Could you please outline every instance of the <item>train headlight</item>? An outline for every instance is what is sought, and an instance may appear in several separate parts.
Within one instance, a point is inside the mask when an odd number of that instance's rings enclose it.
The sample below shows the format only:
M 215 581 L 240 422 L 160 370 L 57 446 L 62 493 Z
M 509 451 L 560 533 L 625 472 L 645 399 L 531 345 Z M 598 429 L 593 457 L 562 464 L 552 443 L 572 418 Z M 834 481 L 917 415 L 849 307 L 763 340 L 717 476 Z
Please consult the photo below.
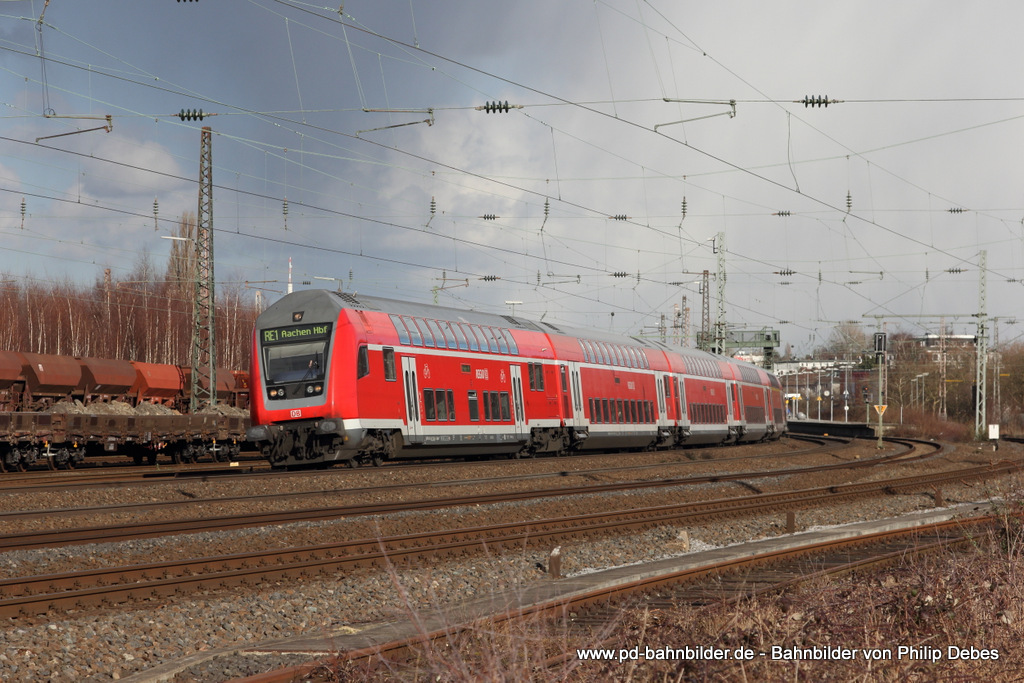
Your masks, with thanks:
M 323 384 L 309 384 L 311 385 L 306 385 L 305 392 L 307 396 L 312 396 L 321 394 L 323 391 Z
M 306 395 L 310 395 L 314 394 L 314 386 L 312 385 L 307 385 L 306 390 Z

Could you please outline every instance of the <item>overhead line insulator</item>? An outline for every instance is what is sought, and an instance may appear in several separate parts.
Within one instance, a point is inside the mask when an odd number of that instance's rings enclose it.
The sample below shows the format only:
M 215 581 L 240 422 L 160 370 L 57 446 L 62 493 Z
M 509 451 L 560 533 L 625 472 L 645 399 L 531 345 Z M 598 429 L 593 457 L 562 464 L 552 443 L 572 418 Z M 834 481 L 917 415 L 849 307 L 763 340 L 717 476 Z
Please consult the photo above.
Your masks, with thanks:
M 484 214 L 478 217 L 481 219 L 486 220 L 490 220 L 492 221 L 497 219 L 501 217 L 494 214 Z
M 501 276 L 491 275 L 486 275 L 479 279 L 489 282 L 499 280 Z
M 616 214 L 618 215 L 609 216 L 609 219 L 614 220 L 625 221 L 630 219 L 631 218 L 624 214 Z
M 629 273 L 622 271 L 617 271 L 610 274 L 614 277 L 619 278 L 629 277 Z
M 204 117 L 204 113 L 201 108 L 197 110 L 191 109 L 182 109 L 177 115 L 181 121 L 188 121 L 197 120 L 202 121 Z
M 510 109 L 522 109 L 524 105 L 510 105 L 508 101 L 503 102 L 497 101 L 499 102 L 486 102 L 484 105 L 475 107 L 476 110 L 483 111 L 488 114 L 493 113 L 508 113 Z
M 791 216 L 792 211 L 788 210 L 781 210 L 771 214 L 775 216 L 786 217 Z
M 947 210 L 947 211 L 952 214 L 959 214 L 963 213 L 967 210 L 961 207 L 954 207 Z
M 830 104 L 840 103 L 842 101 L 833 99 L 831 100 L 826 96 L 805 96 L 803 100 L 795 101 L 795 103 L 802 103 L 805 107 L 826 107 Z

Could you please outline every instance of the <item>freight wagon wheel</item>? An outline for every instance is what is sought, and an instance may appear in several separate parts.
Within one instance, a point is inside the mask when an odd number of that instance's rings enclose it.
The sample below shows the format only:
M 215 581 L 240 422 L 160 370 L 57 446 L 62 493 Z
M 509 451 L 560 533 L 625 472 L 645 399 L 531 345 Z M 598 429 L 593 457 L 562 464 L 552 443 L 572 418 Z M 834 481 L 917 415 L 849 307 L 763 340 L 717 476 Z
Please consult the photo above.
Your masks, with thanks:
M 372 457 L 372 463 L 374 467 L 379 467 L 383 466 L 384 462 L 384 457 L 379 454 L 374 454 Z
M 354 469 L 359 466 L 359 461 L 354 457 L 346 461 L 347 468 Z

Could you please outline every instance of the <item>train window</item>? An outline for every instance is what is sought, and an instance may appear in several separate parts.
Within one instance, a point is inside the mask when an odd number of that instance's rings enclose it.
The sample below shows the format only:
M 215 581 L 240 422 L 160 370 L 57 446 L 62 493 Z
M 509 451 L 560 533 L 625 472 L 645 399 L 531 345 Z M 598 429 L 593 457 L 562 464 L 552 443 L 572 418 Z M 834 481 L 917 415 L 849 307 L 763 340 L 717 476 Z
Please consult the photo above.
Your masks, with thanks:
M 449 349 L 458 349 L 459 345 L 458 336 L 454 331 L 450 323 L 446 321 L 438 321 L 441 327 L 447 341 Z
M 501 349 L 496 338 L 494 330 L 489 327 L 481 327 L 488 345 L 491 352 L 497 353 L 501 351 Z
M 417 318 L 411 318 L 418 328 L 422 336 L 424 346 L 429 347 L 435 347 L 435 341 L 431 331 L 425 320 Z
M 508 422 L 511 418 L 510 407 L 510 394 L 507 392 L 500 392 L 499 396 L 500 398 L 501 419 Z
M 589 361 L 589 357 L 584 341 L 577 339 L 579 345 L 585 361 Z
M 601 407 L 601 421 L 604 423 L 609 423 L 610 412 L 608 405 L 608 399 L 600 399 Z
M 682 394 L 685 389 L 685 384 L 679 382 L 678 377 L 673 376 L 673 384 L 676 401 L 676 405 L 679 415 L 680 420 L 683 416 L 683 407 L 685 404 L 685 398 Z
M 443 421 L 448 419 L 448 411 L 446 393 L 443 389 L 435 390 L 435 399 L 437 419 Z
M 616 357 L 616 361 L 619 366 L 625 366 L 627 365 L 624 354 L 624 350 L 621 346 L 616 344 L 612 346 Z
M 405 323 L 413 345 L 422 346 L 423 344 L 422 338 L 418 329 L 412 319 L 403 317 L 402 319 Z
M 368 351 L 366 345 L 360 345 L 357 351 L 357 379 L 367 376 L 369 373 L 369 368 Z
M 457 323 L 452 322 L 450 326 L 457 340 L 457 346 L 459 350 L 469 350 L 469 345 L 461 326 Z
M 527 366 L 528 371 L 529 389 L 536 392 L 537 388 L 536 376 L 537 364 L 533 363 L 528 363 Z
M 469 338 L 471 350 L 487 351 L 487 345 L 481 330 L 474 325 L 470 324 L 466 324 L 464 327 L 467 333 L 467 337 Z
M 275 383 L 322 379 L 324 374 L 325 358 L 327 344 L 326 340 L 301 343 L 282 344 L 271 346 L 264 346 L 264 360 L 266 371 L 266 379 L 268 383 Z
M 392 314 L 391 313 L 390 318 L 395 328 L 399 338 L 400 343 L 407 346 L 411 341 L 409 333 L 405 325 L 400 316 Z
M 513 355 L 518 355 L 519 353 L 517 345 L 513 336 L 510 330 L 504 328 L 500 328 L 499 331 L 508 344 L 509 352 Z
M 501 419 L 499 392 L 490 392 L 489 396 L 490 400 L 490 406 L 491 418 L 493 421 L 497 421 Z
M 545 391 L 544 376 L 544 366 L 540 362 L 536 364 L 536 371 L 537 387 L 538 391 Z
M 589 341 L 585 340 L 580 340 L 580 345 L 583 351 L 585 361 L 590 363 L 594 362 L 593 350 L 591 346 Z
M 447 390 L 448 418 L 449 421 L 455 421 L 456 418 L 455 413 L 455 407 L 453 394 L 453 390 Z
M 437 322 L 437 321 L 430 319 L 425 319 L 426 325 L 434 339 L 437 348 L 443 349 L 447 347 L 447 343 L 443 332 Z
M 617 422 L 621 423 L 625 422 L 623 408 L 623 403 L 621 399 L 616 399 L 616 406 Z
M 566 393 L 568 391 L 568 387 L 567 370 L 566 366 L 562 365 L 558 367 L 560 367 L 560 373 L 562 393 Z
M 479 421 L 479 414 L 478 397 L 476 391 L 468 391 L 469 416 L 471 421 Z
M 630 410 L 631 422 L 635 423 L 639 422 L 637 407 L 637 402 L 634 400 L 630 400 Z
M 481 344 L 482 334 L 479 334 L 475 325 L 467 324 L 462 325 L 465 331 L 470 345 L 471 350 L 478 351 L 487 351 L 486 343 Z
M 506 354 L 510 354 L 510 348 L 500 328 L 490 328 L 498 343 L 501 353 Z
M 435 421 L 435 416 L 434 391 L 430 389 L 423 389 L 424 411 L 424 420 Z
M 588 404 L 590 421 L 595 423 L 599 421 L 595 411 L 594 398 L 588 398 Z
M 468 324 L 460 324 L 457 325 L 466 338 L 470 351 L 479 351 L 479 346 L 477 340 L 471 328 Z
M 482 401 L 484 409 L 484 417 L 485 421 L 491 421 L 490 400 L 490 392 L 482 392 Z
M 393 348 L 387 347 L 383 347 L 383 355 L 384 375 L 386 381 L 395 381 L 397 376 L 396 376 L 395 353 Z

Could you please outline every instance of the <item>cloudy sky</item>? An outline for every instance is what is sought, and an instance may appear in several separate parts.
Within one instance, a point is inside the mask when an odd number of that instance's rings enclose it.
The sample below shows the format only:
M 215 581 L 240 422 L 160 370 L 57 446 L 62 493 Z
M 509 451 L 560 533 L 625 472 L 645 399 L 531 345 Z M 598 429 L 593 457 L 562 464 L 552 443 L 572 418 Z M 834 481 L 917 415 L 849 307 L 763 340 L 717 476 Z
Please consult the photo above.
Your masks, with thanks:
M 1015 320 L 1024 280 L 1024 46 L 1024 6 L 1017 2 L 706 2 L 651 0 L 486 1 L 354 0 L 331 6 L 295 0 L 49 0 L 0 0 L 0 273 L 7 277 L 91 283 L 108 267 L 124 278 L 145 255 L 162 269 L 180 216 L 196 209 L 200 128 L 211 125 L 217 279 L 281 296 L 292 257 L 295 283 L 507 313 L 546 321 L 649 335 L 687 299 L 693 333 L 701 322 L 700 272 L 710 270 L 712 319 L 717 305 L 718 248 L 724 243 L 726 320 L 735 329 L 777 328 L 798 352 L 821 344 L 840 321 L 859 320 L 874 329 L 877 316 L 906 331 L 936 330 L 942 315 L 956 332 L 972 332 L 979 301 L 981 253 L 987 253 L 987 313 L 999 317 L 1001 341 L 1017 340 L 1024 330 Z M 181 109 L 203 109 L 204 121 L 180 121 Z M 487 113 L 482 106 L 508 101 L 509 112 Z M 830 106 L 804 106 L 806 97 L 830 99 Z

